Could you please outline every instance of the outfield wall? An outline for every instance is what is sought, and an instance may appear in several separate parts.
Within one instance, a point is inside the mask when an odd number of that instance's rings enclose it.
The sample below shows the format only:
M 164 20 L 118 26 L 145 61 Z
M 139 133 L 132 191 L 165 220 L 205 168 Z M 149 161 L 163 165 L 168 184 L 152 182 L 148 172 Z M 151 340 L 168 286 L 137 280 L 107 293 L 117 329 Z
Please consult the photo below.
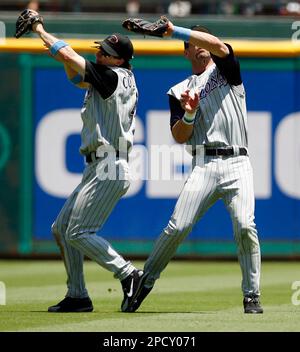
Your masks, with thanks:
M 76 89 L 67 80 L 60 64 L 43 54 L 43 47 L 38 40 L 9 40 L 0 49 L 0 70 L 2 79 L 0 88 L 1 104 L 0 136 L 1 144 L 0 166 L 1 174 L 1 222 L 0 253 L 23 254 L 47 254 L 56 253 L 57 249 L 50 232 L 50 227 L 67 196 L 79 182 L 83 168 L 83 162 L 78 153 L 80 127 L 80 112 L 84 91 Z M 256 220 L 262 245 L 263 255 L 288 257 L 300 255 L 300 160 L 299 156 L 300 114 L 299 66 L 300 45 L 286 41 L 272 42 L 230 41 L 241 60 L 242 74 L 247 93 L 247 100 L 249 115 L 249 148 L 254 171 L 256 206 Z M 146 41 L 134 40 L 136 52 L 133 64 L 140 95 L 137 113 L 137 124 L 134 152 L 142 168 L 141 173 L 145 176 L 146 167 L 152 156 L 151 145 L 174 145 L 169 128 L 168 101 L 166 93 L 169 87 L 186 77 L 190 71 L 189 63 L 182 57 L 182 43 L 175 41 Z M 143 178 L 134 182 L 126 197 L 120 201 L 115 210 L 101 231 L 101 235 L 114 243 L 122 253 L 130 255 L 147 255 L 151 249 L 154 240 L 166 225 L 184 181 L 182 177 L 189 173 L 190 159 L 180 146 L 176 146 L 176 158 L 170 163 L 166 161 L 164 170 L 171 176 L 172 181 L 162 181 L 162 175 L 155 180 Z M 223 204 L 219 201 L 195 227 L 193 231 L 179 249 L 178 255 L 209 256 L 232 256 L 237 252 L 233 240 L 231 222 Z M 91 41 L 82 41 L 67 40 L 88 58 L 93 60 L 93 51 L 90 47 Z

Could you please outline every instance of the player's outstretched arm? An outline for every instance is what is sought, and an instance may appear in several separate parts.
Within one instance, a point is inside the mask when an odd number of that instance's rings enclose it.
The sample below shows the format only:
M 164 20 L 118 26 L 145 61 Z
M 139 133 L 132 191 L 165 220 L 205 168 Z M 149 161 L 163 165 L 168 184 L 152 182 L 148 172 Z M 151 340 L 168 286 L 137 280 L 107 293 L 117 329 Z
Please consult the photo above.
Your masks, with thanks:
M 43 41 L 45 45 L 49 50 L 52 56 L 59 61 L 67 64 L 74 70 L 79 73 L 83 77 L 85 73 L 85 59 L 79 55 L 65 42 L 46 32 L 43 26 L 44 20 L 42 16 L 37 12 L 33 10 L 29 9 L 25 9 L 18 17 L 16 24 L 16 28 L 15 37 L 19 38 L 28 33 L 33 32 L 37 33 Z
M 83 82 L 83 78 L 84 79 L 79 73 L 72 69 L 69 65 L 64 62 L 64 69 L 67 76 L 70 82 L 71 82 L 77 87 L 83 89 L 88 89 L 90 85 L 89 83 Z
M 173 26 L 175 25 L 169 20 L 167 30 L 163 36 L 170 36 L 174 38 L 189 42 L 191 44 L 207 50 L 216 56 L 221 57 L 225 57 L 229 54 L 229 50 L 227 46 L 218 38 L 208 33 L 196 31 L 182 27 Z
M 64 67 L 64 69 L 68 79 L 72 83 L 77 87 L 83 89 L 88 89 L 90 85 L 89 83 L 83 82 L 83 77 L 76 71 L 71 68 L 67 63 L 63 62 L 63 61 L 59 55 L 54 55 L 56 56 L 51 55 L 50 50 L 48 50 L 48 55 L 53 58 L 57 61 L 62 63 Z
M 37 33 L 43 41 L 46 46 L 50 51 L 51 55 L 54 56 L 58 55 L 60 61 L 69 66 L 83 77 L 84 77 L 85 73 L 85 59 L 74 51 L 67 43 L 62 40 L 60 40 L 51 34 L 45 31 L 44 26 L 40 23 L 35 23 L 32 27 L 33 32 Z
M 229 54 L 229 50 L 225 44 L 218 38 L 210 34 L 202 32 L 192 30 L 187 28 L 174 26 L 172 22 L 165 16 L 162 16 L 160 19 L 154 22 L 150 22 L 143 19 L 137 18 L 130 18 L 125 20 L 122 25 L 126 29 L 136 33 L 158 37 L 163 37 L 168 36 L 188 42 L 194 45 L 202 48 L 207 50 L 216 56 L 221 57 L 225 57 Z

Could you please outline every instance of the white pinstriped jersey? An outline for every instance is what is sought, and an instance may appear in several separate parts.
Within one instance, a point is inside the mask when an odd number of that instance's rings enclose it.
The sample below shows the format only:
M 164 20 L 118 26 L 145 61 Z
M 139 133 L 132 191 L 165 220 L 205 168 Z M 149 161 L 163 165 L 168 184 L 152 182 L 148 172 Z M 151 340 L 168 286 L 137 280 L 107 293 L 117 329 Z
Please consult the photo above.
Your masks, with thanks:
M 200 75 L 192 75 L 183 81 L 172 87 L 167 93 L 179 100 L 181 95 L 185 90 L 190 89 L 191 93 L 198 92 L 200 96 L 199 108 L 196 115 L 193 133 L 187 144 L 194 146 L 204 144 L 208 146 L 230 146 L 234 145 L 248 147 L 247 128 L 247 116 L 245 96 L 245 92 L 243 84 L 235 86 L 228 83 L 225 77 L 222 76 L 217 66 L 214 63 L 209 67 Z
M 97 149 L 100 145 L 108 145 L 113 147 L 119 151 L 120 138 L 124 140 L 127 145 L 127 149 L 130 149 L 133 143 L 133 137 L 135 126 L 134 118 L 136 109 L 138 93 L 133 73 L 125 68 L 115 67 L 110 67 L 118 76 L 118 86 L 112 95 L 106 99 L 103 99 L 96 89 L 91 85 L 86 94 L 83 106 L 81 110 L 81 114 L 83 125 L 81 136 L 82 143 L 80 149 L 80 154 L 87 154 Z
M 181 94 L 189 89 L 191 94 L 197 92 L 200 96 L 199 106 L 195 119 L 192 137 L 186 142 L 193 147 L 186 150 L 190 153 L 192 149 L 198 151 L 194 156 L 192 170 L 183 187 L 168 225 L 163 231 L 155 243 L 154 247 L 145 264 L 144 270 L 148 275 L 144 284 L 146 288 L 151 288 L 175 253 L 179 245 L 188 235 L 196 223 L 203 217 L 207 210 L 221 198 L 230 214 L 232 220 L 234 235 L 237 244 L 239 261 L 242 273 L 242 289 L 244 297 L 256 297 L 260 295 L 260 247 L 254 217 L 254 197 L 252 167 L 248 156 L 239 154 L 239 148 L 232 148 L 234 154 L 223 156 L 219 154 L 209 156 L 205 148 L 197 148 L 198 144 L 213 147 L 238 146 L 247 148 L 247 117 L 244 87 L 242 83 L 239 63 L 235 58 L 231 46 L 226 44 L 229 50 L 229 55 L 223 58 L 211 55 L 214 62 L 200 75 L 192 75 L 169 90 L 170 118 L 170 129 L 184 116 L 184 110 L 180 104 Z

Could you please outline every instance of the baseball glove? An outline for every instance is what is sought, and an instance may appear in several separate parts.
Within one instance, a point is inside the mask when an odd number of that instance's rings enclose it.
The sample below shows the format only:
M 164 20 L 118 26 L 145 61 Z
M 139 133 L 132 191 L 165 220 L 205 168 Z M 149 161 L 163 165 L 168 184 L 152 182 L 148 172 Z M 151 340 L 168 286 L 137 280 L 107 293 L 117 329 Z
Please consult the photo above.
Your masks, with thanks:
M 167 17 L 163 16 L 160 19 L 154 22 L 150 22 L 142 19 L 135 18 L 131 18 L 127 19 L 123 22 L 122 26 L 126 29 L 133 32 L 145 35 L 160 37 L 163 37 L 163 34 L 167 31 L 168 27 L 168 23 L 169 21 Z
M 19 16 L 16 22 L 16 29 L 15 38 L 19 38 L 23 35 L 32 31 L 32 26 L 33 24 L 38 22 L 42 24 L 43 24 L 43 18 L 35 11 L 29 9 L 25 9 Z

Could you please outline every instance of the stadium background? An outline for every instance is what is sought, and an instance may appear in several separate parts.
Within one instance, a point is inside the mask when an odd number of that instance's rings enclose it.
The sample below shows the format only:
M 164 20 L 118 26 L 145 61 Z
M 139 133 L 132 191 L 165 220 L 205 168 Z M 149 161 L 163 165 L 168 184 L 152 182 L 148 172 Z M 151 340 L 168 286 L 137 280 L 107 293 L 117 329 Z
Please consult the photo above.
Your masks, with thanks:
M 7 40 L 0 44 L 0 117 L 0 174 L 1 188 L 0 221 L 1 225 L 0 256 L 46 256 L 58 253 L 50 232 L 51 225 L 71 189 L 79 180 L 83 164 L 78 152 L 80 124 L 79 112 L 84 92 L 72 87 L 59 64 L 42 53 L 42 44 L 36 39 L 12 40 L 17 13 L 4 8 L 0 20 L 5 23 Z M 298 16 L 266 16 L 262 13 L 255 16 L 245 16 L 242 12 L 235 16 L 215 16 L 208 11 L 206 17 L 199 17 L 201 13 L 193 13 L 183 18 L 172 18 L 177 25 L 190 26 L 201 19 L 201 23 L 211 28 L 212 32 L 232 44 L 240 58 L 243 78 L 246 87 L 249 118 L 250 153 L 254 169 L 256 204 L 256 219 L 264 258 L 271 257 L 294 258 L 300 256 L 300 235 L 299 140 L 300 98 L 299 94 L 300 44 L 291 42 L 292 36 L 300 26 L 292 27 Z M 146 146 L 148 151 L 151 145 L 173 144 L 168 127 L 168 101 L 165 93 L 169 87 L 189 74 L 189 65 L 182 56 L 182 43 L 175 41 L 154 41 L 131 35 L 136 51 L 133 63 L 140 93 L 138 112 L 138 125 L 135 144 L 137 149 Z M 183 181 L 144 180 L 135 183 L 128 196 L 120 201 L 112 215 L 101 231 L 101 235 L 111 241 L 122 253 L 132 256 L 144 256 L 148 254 L 155 239 L 166 224 L 175 204 Z M 120 25 L 127 13 L 76 13 L 45 12 L 46 28 L 59 37 L 68 38 L 75 48 L 88 58 L 93 59 L 91 45 L 93 40 L 103 38 L 111 32 L 124 32 Z M 184 243 L 179 247 L 178 256 L 202 257 L 234 257 L 236 250 L 233 240 L 230 218 L 221 202 L 217 203 L 197 225 Z M 179 159 L 170 169 L 173 177 L 184 168 Z M 146 18 L 153 19 L 158 15 L 146 12 Z M 41 9 L 47 10 L 47 2 L 40 1 Z

